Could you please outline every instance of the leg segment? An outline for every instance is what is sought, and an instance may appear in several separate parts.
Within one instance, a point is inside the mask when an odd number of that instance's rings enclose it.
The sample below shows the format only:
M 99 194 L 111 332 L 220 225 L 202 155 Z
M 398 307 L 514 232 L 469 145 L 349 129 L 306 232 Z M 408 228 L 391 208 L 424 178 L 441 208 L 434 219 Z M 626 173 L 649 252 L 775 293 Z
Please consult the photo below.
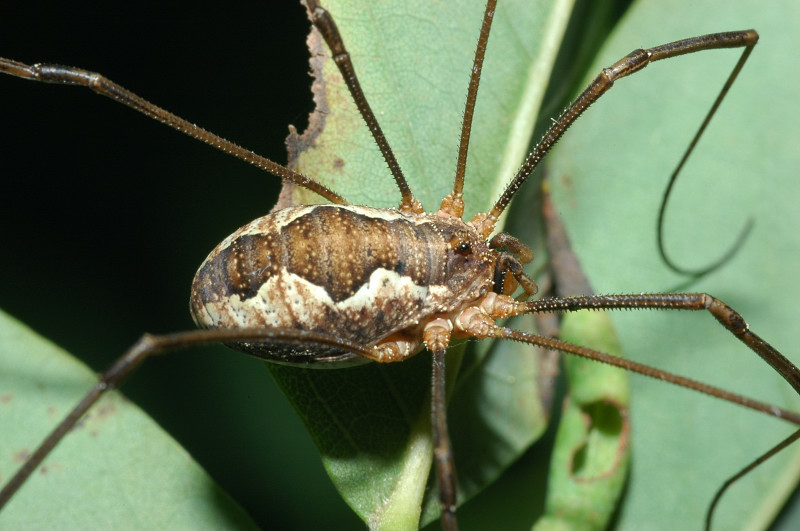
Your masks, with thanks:
M 315 27 L 319 30 L 331 51 L 333 59 L 340 71 L 357 108 L 365 121 L 391 172 L 401 193 L 402 198 L 400 208 L 404 211 L 423 212 L 422 205 L 413 195 L 394 155 L 362 90 L 354 69 L 349 53 L 345 47 L 343 39 L 330 13 L 322 7 L 314 0 L 308 0 L 307 4 L 310 18 Z
M 360 345 L 318 333 L 296 330 L 262 328 L 260 329 L 232 329 L 198 330 L 160 336 L 144 335 L 124 354 L 99 376 L 97 383 L 43 441 L 8 482 L 0 489 L 0 510 L 5 505 L 55 447 L 93 405 L 108 391 L 115 389 L 150 356 L 199 345 L 237 341 L 291 341 L 300 343 L 340 348 L 367 357 L 372 351 Z
M 25 79 L 39 82 L 87 87 L 97 93 L 138 111 L 155 120 L 238 158 L 260 169 L 304 187 L 336 204 L 348 204 L 345 199 L 328 188 L 305 176 L 272 161 L 223 138 L 153 104 L 97 73 L 76 68 L 50 64 L 39 64 L 29 65 L 8 59 L 0 58 L 0 72 Z
M 455 326 L 454 335 L 481 338 L 490 337 L 510 339 L 591 359 L 681 386 L 759 411 L 800 425 L 800 415 L 723 389 L 626 359 L 613 356 L 588 348 L 575 345 L 560 340 L 501 327 L 495 324 L 495 320 L 521 314 L 586 310 L 623 309 L 650 309 L 707 310 L 727 329 L 768 363 L 800 394 L 800 370 L 769 344 L 751 331 L 741 315 L 719 300 L 705 293 L 611 295 L 552 298 L 527 302 L 519 302 L 507 296 L 490 293 L 478 305 L 465 309 L 454 322 Z
M 769 364 L 800 394 L 800 370 L 772 346 L 750 330 L 748 325 L 740 314 L 723 302 L 705 293 L 679 293 L 675 294 L 653 294 L 607 295 L 545 299 L 525 303 L 526 312 L 573 311 L 584 309 L 667 309 L 696 311 L 706 310 L 712 314 L 717 321 Z
M 684 158 L 686 159 L 740 71 L 758 40 L 758 33 L 754 30 L 719 33 L 686 39 L 644 50 L 640 49 L 634 51 L 613 65 L 603 70 L 595 79 L 559 117 L 551 126 L 524 162 L 522 166 L 489 213 L 479 215 L 471 222 L 478 228 L 479 232 L 487 236 L 493 231 L 495 224 L 501 213 L 506 209 L 517 190 L 566 131 L 585 110 L 613 86 L 615 81 L 641 70 L 652 62 L 704 50 L 727 48 L 745 48 L 743 53 L 699 129 Z M 671 178 L 673 182 L 683 163 L 682 161 Z
M 439 495 L 441 510 L 441 521 L 444 531 L 458 531 L 458 525 L 456 517 L 457 497 L 456 479 L 454 461 L 447 422 L 447 412 L 445 364 L 445 358 L 446 350 L 450 342 L 453 326 L 449 319 L 442 318 L 436 318 L 426 325 L 423 335 L 425 345 L 432 353 L 431 419 L 434 443 L 434 459 L 439 487 Z
M 458 525 L 456 517 L 457 498 L 455 466 L 447 422 L 446 408 L 445 369 L 445 349 L 438 349 L 433 352 L 432 390 L 431 405 L 431 420 L 433 429 L 434 445 L 434 461 L 437 472 L 440 498 L 442 528 L 446 531 L 458 531 Z

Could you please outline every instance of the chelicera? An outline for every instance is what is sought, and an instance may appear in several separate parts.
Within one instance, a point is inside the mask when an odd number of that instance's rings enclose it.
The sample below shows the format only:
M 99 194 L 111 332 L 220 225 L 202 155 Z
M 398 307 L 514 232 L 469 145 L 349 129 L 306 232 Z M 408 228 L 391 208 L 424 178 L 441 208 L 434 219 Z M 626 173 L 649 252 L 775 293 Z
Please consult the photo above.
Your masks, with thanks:
M 390 212 L 361 207 L 340 206 L 290 207 L 249 224 L 220 245 L 199 270 L 192 296 L 193 315 L 200 325 L 231 330 L 173 338 L 158 346 L 146 340 L 142 351 L 134 349 L 136 364 L 146 353 L 171 343 L 223 341 L 241 350 L 276 362 L 309 364 L 359 361 L 365 357 L 380 361 L 399 361 L 420 351 L 423 345 L 434 353 L 434 401 L 440 441 L 437 449 L 445 527 L 453 528 L 455 503 L 449 447 L 446 440 L 443 377 L 443 355 L 452 337 L 504 337 L 576 353 L 591 354 L 588 350 L 498 327 L 495 320 L 517 314 L 595 308 L 652 308 L 709 309 L 722 324 L 775 366 L 799 390 L 796 369 L 761 340 L 743 327 L 741 318 L 721 302 L 703 294 L 605 296 L 523 302 L 510 297 L 519 283 L 526 298 L 536 291 L 534 283 L 521 269 L 530 258 L 528 249 L 508 235 L 488 239 L 495 229 L 496 221 L 528 174 L 576 116 L 609 86 L 600 80 L 586 103 L 579 104 L 560 119 L 523 168 L 520 179 L 509 186 L 493 210 L 463 223 L 461 197 L 469 125 L 460 151 L 457 184 L 436 214 L 424 214 L 398 170 L 394 172 L 403 196 L 399 211 Z M 300 250 L 289 235 L 281 242 L 278 235 L 297 233 L 306 243 L 326 226 L 333 227 L 325 240 L 312 243 L 313 252 L 348 250 L 345 235 L 358 233 L 383 235 L 406 231 L 398 249 L 377 235 L 375 244 L 357 246 L 374 252 L 371 264 L 360 257 L 342 267 L 342 260 L 331 261 L 330 269 L 322 270 L 319 257 Z M 754 32 L 739 32 L 683 41 L 676 46 L 647 50 L 657 59 L 706 47 L 745 46 L 748 54 L 758 37 Z M 194 130 L 196 135 L 280 176 L 303 185 L 335 203 L 345 202 L 338 194 L 245 151 Z M 63 77 L 86 86 L 101 80 L 72 69 L 42 69 L 35 73 L 25 65 L 9 61 L 2 64 L 7 73 L 53 81 Z M 315 23 L 347 69 L 342 41 L 324 9 L 311 5 Z M 181 129 L 190 128 L 137 99 L 126 103 Z M 646 64 L 635 57 L 615 65 L 621 78 Z M 113 384 L 130 369 L 127 361 L 105 376 Z M 436 249 L 435 258 L 414 267 L 420 249 Z M 99 90 L 123 100 L 129 98 L 116 85 L 107 85 Z M 346 309 L 375 310 L 361 322 Z M 390 167 L 397 168 L 389 149 L 383 149 Z M 478 76 L 467 111 L 468 117 L 474 105 Z M 370 123 L 367 102 L 356 97 Z M 318 306 L 319 295 L 327 295 L 331 302 Z M 302 292 L 310 287 L 321 288 L 324 293 Z M 487 24 L 481 33 L 484 45 L 489 33 Z M 628 362 L 619 362 L 624 367 L 645 371 Z M 277 255 L 290 256 L 286 262 L 273 259 Z M 376 286 L 386 287 L 389 293 L 376 292 Z M 347 334 L 341 332 L 348 323 L 353 325 Z M 279 291 L 269 283 L 283 284 Z M 258 327 L 261 331 L 238 329 Z M 299 299 L 287 294 L 300 293 Z

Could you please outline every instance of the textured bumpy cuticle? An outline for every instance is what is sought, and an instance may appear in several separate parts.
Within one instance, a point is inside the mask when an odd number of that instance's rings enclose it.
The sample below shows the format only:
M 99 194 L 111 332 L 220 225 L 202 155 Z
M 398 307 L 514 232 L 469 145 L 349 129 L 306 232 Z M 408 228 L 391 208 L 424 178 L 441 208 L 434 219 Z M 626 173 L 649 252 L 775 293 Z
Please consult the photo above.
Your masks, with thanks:
M 197 272 L 192 290 L 191 307 L 196 324 L 206 328 L 269 327 L 311 330 L 374 348 L 377 361 L 399 361 L 421 350 L 424 328 L 436 315 L 451 318 L 492 291 L 496 253 L 472 227 L 459 219 L 430 214 L 411 214 L 365 207 L 324 205 L 287 208 L 253 221 L 226 239 L 212 252 Z M 297 345 L 240 343 L 230 346 L 275 361 L 310 364 L 331 360 L 331 351 L 318 356 Z

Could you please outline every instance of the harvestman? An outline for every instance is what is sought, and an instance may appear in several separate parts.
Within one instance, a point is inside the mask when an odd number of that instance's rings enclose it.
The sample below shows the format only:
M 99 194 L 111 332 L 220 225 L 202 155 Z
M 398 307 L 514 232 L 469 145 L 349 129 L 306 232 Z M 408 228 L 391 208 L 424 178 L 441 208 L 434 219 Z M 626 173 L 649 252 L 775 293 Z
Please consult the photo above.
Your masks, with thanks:
M 220 341 L 267 360 L 304 364 L 350 362 L 360 357 L 383 361 L 400 361 L 418 352 L 424 344 L 433 354 L 432 404 L 443 524 L 446 529 L 456 529 L 454 473 L 445 417 L 444 353 L 452 337 L 490 337 L 510 339 L 576 354 L 689 387 L 800 424 L 800 416 L 678 376 L 570 344 L 497 326 L 495 320 L 519 314 L 588 309 L 654 308 L 708 310 L 721 324 L 764 359 L 800 393 L 800 371 L 758 336 L 749 332 L 742 318 L 724 303 L 705 294 L 607 295 L 525 301 L 538 289 L 521 267 L 531 260 L 531 251 L 516 239 L 502 233 L 491 238 L 498 219 L 518 189 L 569 126 L 592 103 L 611 87 L 614 81 L 646 66 L 650 62 L 706 49 L 742 47 L 746 48 L 686 154 L 691 150 L 759 38 L 753 30 L 708 35 L 635 52 L 604 71 L 549 129 L 492 209 L 465 224 L 460 221 L 464 209 L 462 192 L 470 131 L 481 67 L 496 2 L 489 0 L 469 88 L 453 192 L 444 199 L 438 214 L 424 214 L 408 185 L 361 90 L 338 30 L 326 11 L 309 1 L 313 21 L 333 52 L 337 64 L 394 177 L 402 197 L 398 213 L 365 208 L 309 207 L 288 209 L 248 225 L 211 254 L 198 273 L 193 290 L 193 313 L 198 324 L 216 329 L 155 337 L 147 335 L 100 377 L 100 382 L 37 450 L 0 494 L 1 507 L 66 433 L 105 390 L 118 386 L 147 356 L 180 347 Z M 295 228 L 303 235 L 303 223 L 318 219 L 331 224 L 334 237 L 338 229 L 333 218 L 369 230 L 380 230 L 381 239 L 396 229 L 417 234 L 438 250 L 446 263 L 441 270 L 431 270 L 431 263 L 424 262 L 419 273 L 392 254 L 367 271 L 385 270 L 393 273 L 380 278 L 404 282 L 402 291 L 369 298 L 372 304 L 396 300 L 408 304 L 409 285 L 442 291 L 433 305 L 427 292 L 419 297 L 413 320 L 404 319 L 409 306 L 403 306 L 395 323 L 377 332 L 365 326 L 346 335 L 338 323 L 321 322 L 312 310 L 303 322 L 256 327 L 264 317 L 241 317 L 243 302 L 274 276 L 288 275 L 293 283 L 300 273 L 297 264 L 283 264 L 291 273 L 270 272 L 253 282 L 238 265 L 253 260 L 243 242 L 258 248 L 271 245 L 257 239 L 267 232 Z M 306 188 L 339 205 L 347 205 L 346 200 L 323 185 L 224 140 L 145 101 L 99 75 L 77 69 L 51 65 L 27 65 L 9 60 L 0 60 L 0 71 L 31 80 L 86 86 L 271 173 Z M 349 290 L 331 297 L 338 302 L 346 302 L 358 292 L 365 279 L 361 278 Z M 414 246 L 423 243 L 413 242 L 398 252 L 403 258 L 413 258 Z M 299 309 L 295 303 L 274 299 L 269 303 Z M 361 264 L 338 263 L 332 274 Z M 312 278 L 330 294 L 333 284 Z M 524 293 L 516 299 L 509 297 L 520 287 Z

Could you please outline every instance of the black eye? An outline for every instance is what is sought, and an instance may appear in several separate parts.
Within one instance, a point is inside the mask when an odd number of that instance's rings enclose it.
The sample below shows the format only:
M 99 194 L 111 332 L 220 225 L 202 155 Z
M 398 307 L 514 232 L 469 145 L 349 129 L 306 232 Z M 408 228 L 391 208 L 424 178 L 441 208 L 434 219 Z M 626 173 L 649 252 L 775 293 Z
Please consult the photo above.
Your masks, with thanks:
M 462 242 L 456 245 L 455 252 L 459 254 L 469 254 L 471 251 L 471 245 L 466 242 Z

